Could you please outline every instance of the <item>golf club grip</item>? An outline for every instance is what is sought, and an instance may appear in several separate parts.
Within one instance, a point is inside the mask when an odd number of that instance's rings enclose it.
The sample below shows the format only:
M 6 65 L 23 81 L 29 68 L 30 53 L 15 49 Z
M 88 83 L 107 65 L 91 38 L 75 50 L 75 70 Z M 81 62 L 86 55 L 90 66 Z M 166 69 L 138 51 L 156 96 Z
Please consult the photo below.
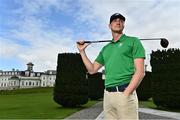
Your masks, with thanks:
M 111 42 L 111 40 L 102 40 L 98 41 L 84 41 L 83 43 L 79 42 L 77 42 L 78 44 L 83 45 L 85 43 L 93 43 L 106 42 Z
M 82 45 L 84 45 L 86 43 L 91 43 L 91 41 L 86 41 L 82 42 L 77 42 L 77 44 Z

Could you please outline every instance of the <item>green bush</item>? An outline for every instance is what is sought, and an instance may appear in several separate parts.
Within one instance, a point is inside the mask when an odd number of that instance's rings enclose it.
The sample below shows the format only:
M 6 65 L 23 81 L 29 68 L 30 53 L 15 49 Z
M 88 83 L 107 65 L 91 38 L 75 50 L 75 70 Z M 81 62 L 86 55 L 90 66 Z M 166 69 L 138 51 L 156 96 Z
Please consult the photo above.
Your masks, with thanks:
M 91 100 L 98 100 L 98 99 L 103 97 L 104 89 L 104 80 L 102 80 L 102 73 L 97 73 L 92 75 L 88 74 L 88 95 Z
M 86 69 L 79 54 L 67 53 L 62 53 L 64 54 L 59 54 L 58 57 L 57 73 L 56 78 L 54 92 L 54 101 L 59 104 L 65 107 L 76 107 L 87 103 L 88 101 L 88 89 L 86 77 Z
M 180 67 L 180 50 L 178 49 L 169 49 L 166 51 L 161 51 L 159 50 L 155 52 L 152 52 L 151 56 L 151 60 L 152 72 L 152 85 L 153 95 L 152 93 L 154 103 L 159 107 L 176 108 L 180 108 Z
M 39 93 L 44 93 L 52 91 L 53 93 L 53 87 L 39 87 L 35 88 L 26 88 L 22 89 L 10 90 L 0 90 L 0 95 L 7 95 L 20 94 L 24 94 Z
M 152 92 L 151 88 L 152 90 L 151 83 L 152 85 L 151 78 L 152 80 L 151 76 L 151 72 L 147 72 L 146 71 L 145 76 L 137 89 L 138 100 L 139 99 L 141 101 L 146 101 L 150 98 L 152 97 Z

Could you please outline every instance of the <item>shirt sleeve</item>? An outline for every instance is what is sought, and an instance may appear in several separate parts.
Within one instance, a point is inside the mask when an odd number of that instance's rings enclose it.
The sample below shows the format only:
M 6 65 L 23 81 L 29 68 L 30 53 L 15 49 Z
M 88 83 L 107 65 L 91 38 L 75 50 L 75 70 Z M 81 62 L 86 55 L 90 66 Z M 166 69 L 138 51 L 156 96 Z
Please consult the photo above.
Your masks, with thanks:
M 138 38 L 136 38 L 133 45 L 133 57 L 134 59 L 139 58 L 144 58 L 145 60 L 145 50 L 142 44 Z
M 99 54 L 95 60 L 97 62 L 102 65 L 104 65 L 103 50 L 101 50 Z

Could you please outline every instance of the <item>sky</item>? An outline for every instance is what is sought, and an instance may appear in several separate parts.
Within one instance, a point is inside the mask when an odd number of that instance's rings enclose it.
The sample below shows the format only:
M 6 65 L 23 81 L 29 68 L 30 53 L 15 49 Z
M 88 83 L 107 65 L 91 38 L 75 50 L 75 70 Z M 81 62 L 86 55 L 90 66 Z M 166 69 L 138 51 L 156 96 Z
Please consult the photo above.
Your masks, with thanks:
M 26 70 L 26 64 L 31 61 L 34 65 L 34 71 L 56 70 L 57 64 L 57 57 L 59 53 L 77 53 L 76 41 L 81 40 L 95 40 L 112 39 L 111 31 L 108 26 L 110 16 L 115 13 L 120 13 L 126 17 L 124 33 L 129 36 L 134 36 L 140 38 L 157 38 L 161 37 L 169 39 L 169 45 L 167 49 L 172 48 L 180 48 L 180 12 L 179 14 L 180 6 L 180 0 L 0 0 L 0 70 L 9 71 L 13 69 Z M 146 51 L 146 63 L 150 71 L 149 61 L 151 52 L 160 49 L 160 50 L 165 49 L 160 46 L 159 41 L 141 41 Z M 93 62 L 105 43 L 101 43 L 97 44 L 91 44 L 86 50 L 89 59 Z

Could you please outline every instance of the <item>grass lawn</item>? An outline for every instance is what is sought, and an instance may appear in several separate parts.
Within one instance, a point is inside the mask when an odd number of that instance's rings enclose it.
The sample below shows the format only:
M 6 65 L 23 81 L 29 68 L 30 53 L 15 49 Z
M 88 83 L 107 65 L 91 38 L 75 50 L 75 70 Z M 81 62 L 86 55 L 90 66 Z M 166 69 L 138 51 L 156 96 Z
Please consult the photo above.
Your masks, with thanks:
M 154 100 L 150 99 L 147 101 L 139 101 L 139 107 L 149 108 L 156 109 L 157 107 L 153 102 L 153 101 Z
M 12 91 L 5 93 L 0 93 L 0 119 L 9 119 L 13 118 L 18 119 L 54 119 L 59 118 L 57 119 L 62 119 L 72 114 L 73 113 L 85 108 L 89 107 L 93 105 L 98 101 L 90 101 L 86 104 L 81 107 L 77 108 L 64 108 L 53 101 L 53 88 L 37 88 L 35 89 L 28 89 Z

